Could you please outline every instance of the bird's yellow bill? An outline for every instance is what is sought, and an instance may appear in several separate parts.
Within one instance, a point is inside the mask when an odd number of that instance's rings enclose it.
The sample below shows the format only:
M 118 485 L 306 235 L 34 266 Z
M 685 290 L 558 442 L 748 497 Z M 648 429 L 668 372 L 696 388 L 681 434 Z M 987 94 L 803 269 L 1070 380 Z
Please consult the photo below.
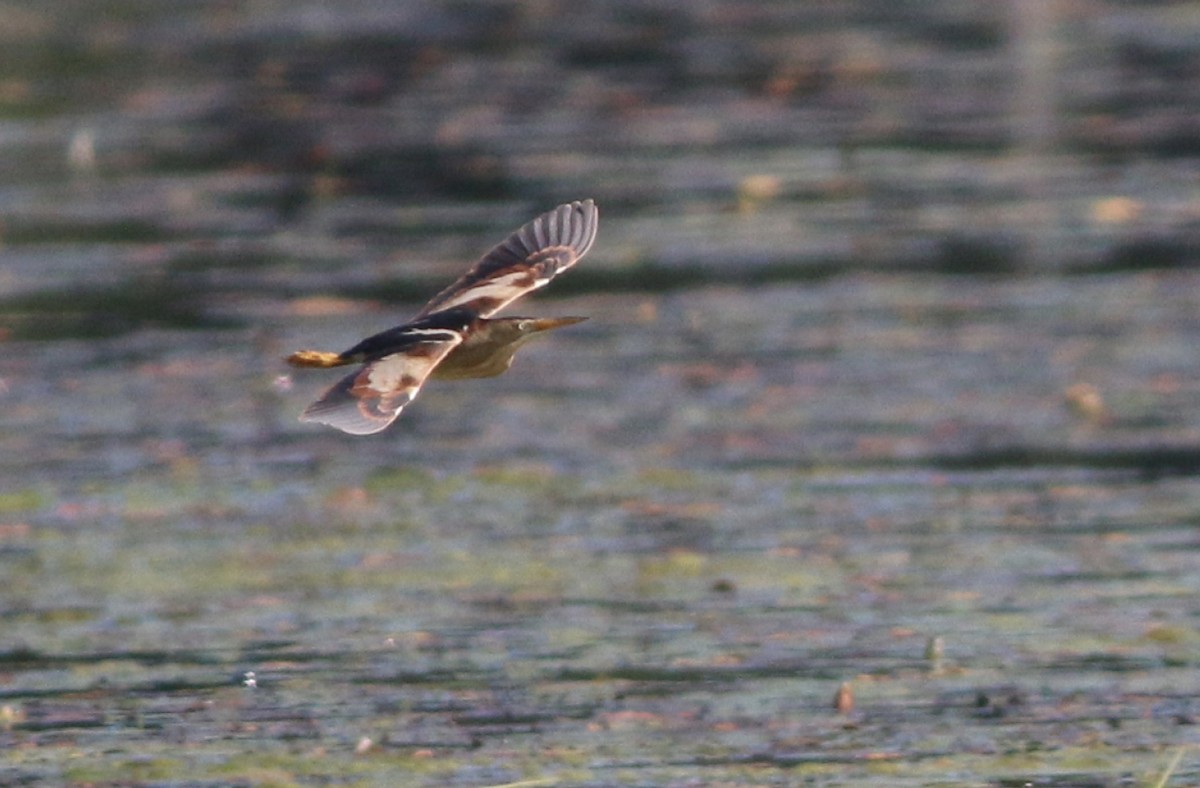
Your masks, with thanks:
M 575 324 L 582 322 L 588 319 L 588 317 L 572 316 L 567 317 L 545 318 L 536 319 L 532 321 L 532 330 L 537 331 L 544 331 Z

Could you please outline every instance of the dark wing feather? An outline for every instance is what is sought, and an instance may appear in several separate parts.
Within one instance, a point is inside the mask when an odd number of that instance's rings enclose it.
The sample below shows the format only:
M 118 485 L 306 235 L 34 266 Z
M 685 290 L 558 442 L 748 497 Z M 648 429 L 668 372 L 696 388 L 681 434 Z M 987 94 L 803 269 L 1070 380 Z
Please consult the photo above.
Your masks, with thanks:
M 462 341 L 462 333 L 443 332 L 435 339 L 409 339 L 403 348 L 370 361 L 354 373 L 345 377 L 329 389 L 303 412 L 300 421 L 318 422 L 357 435 L 376 433 L 384 429 L 399 416 L 403 408 L 414 399 L 426 379 L 447 354 Z
M 547 284 L 554 276 L 572 266 L 590 249 L 596 237 L 598 212 L 591 199 L 562 205 L 526 224 L 489 252 L 460 279 L 433 298 L 418 314 L 418 318 L 456 307 L 465 308 L 477 316 L 487 317 L 529 292 Z
M 413 346 L 445 341 L 456 342 L 471 326 L 476 316 L 466 308 L 452 308 L 430 315 L 422 316 L 402 325 L 380 332 L 364 339 L 339 355 L 345 363 L 361 363 L 375 360 L 401 351 Z

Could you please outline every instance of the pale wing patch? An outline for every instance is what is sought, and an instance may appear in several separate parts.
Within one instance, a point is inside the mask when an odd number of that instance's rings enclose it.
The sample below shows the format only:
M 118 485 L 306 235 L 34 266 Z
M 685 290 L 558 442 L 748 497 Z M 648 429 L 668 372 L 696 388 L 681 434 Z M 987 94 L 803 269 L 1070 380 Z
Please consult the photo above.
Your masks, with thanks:
M 538 278 L 528 269 L 520 269 L 502 274 L 490 279 L 481 281 L 458 293 L 438 305 L 439 311 L 460 306 L 473 306 L 476 314 L 487 316 L 523 295 L 549 282 L 549 277 Z
M 358 371 L 343 378 L 308 407 L 300 417 L 301 421 L 321 423 L 355 435 L 376 433 L 384 429 L 398 417 L 405 406 L 415 398 L 424 382 L 436 366 L 462 339 L 455 333 L 451 339 L 435 342 L 423 342 L 366 364 Z

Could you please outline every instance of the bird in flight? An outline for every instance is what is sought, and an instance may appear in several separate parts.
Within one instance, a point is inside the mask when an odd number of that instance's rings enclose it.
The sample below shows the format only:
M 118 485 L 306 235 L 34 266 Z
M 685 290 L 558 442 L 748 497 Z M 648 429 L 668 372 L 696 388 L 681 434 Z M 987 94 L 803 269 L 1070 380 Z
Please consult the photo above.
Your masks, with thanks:
M 411 321 L 368 337 L 342 353 L 301 349 L 286 359 L 293 367 L 324 368 L 358 364 L 361 368 L 341 379 L 304 410 L 299 420 L 322 423 L 351 434 L 373 434 L 386 428 L 416 396 L 427 379 L 465 379 L 497 376 L 508 369 L 518 348 L 538 333 L 584 321 L 583 317 L 534 318 L 490 316 L 522 296 L 547 284 L 554 276 L 574 265 L 594 245 L 599 213 L 591 199 L 562 205 L 528 222 L 495 247 L 454 283 L 433 298 Z

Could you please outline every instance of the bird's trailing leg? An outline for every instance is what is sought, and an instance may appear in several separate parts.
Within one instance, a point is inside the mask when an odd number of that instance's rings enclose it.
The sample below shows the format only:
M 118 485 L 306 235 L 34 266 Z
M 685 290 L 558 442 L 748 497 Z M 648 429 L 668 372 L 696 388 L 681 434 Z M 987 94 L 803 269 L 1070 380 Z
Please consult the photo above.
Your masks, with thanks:
M 291 354 L 286 360 L 288 364 L 294 367 L 311 368 L 327 368 L 347 365 L 353 363 L 353 359 L 346 359 L 341 354 L 327 351 L 307 350 L 302 350 Z

